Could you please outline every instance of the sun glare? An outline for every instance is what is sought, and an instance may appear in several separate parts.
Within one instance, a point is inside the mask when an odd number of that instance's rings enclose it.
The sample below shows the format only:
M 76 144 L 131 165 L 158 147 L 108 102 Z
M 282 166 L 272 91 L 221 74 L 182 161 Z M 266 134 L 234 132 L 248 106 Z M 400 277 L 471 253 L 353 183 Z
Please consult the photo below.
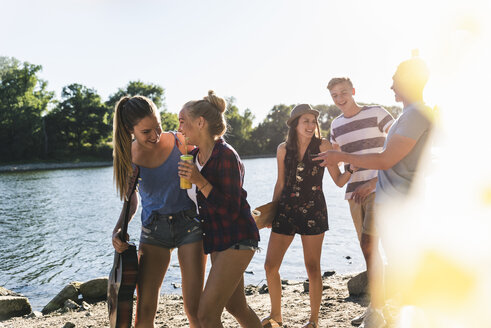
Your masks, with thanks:
M 430 80 L 425 97 L 431 105 L 436 105 L 440 108 L 435 124 L 434 143 L 421 170 L 428 173 L 417 182 L 418 189 L 413 193 L 413 197 L 384 214 L 386 226 L 382 234 L 385 250 L 388 255 L 387 296 L 395 299 L 399 309 L 395 324 L 397 328 L 434 327 L 487 327 L 491 321 L 491 303 L 488 296 L 491 292 L 491 253 L 491 242 L 489 236 L 491 229 L 491 173 L 488 168 L 491 155 L 489 144 L 491 111 L 486 104 L 489 91 L 490 62 L 490 32 L 488 24 L 478 7 L 473 11 L 466 10 L 449 17 L 444 23 L 444 31 L 440 31 L 438 41 L 421 54 L 424 59 L 427 54 L 431 73 Z

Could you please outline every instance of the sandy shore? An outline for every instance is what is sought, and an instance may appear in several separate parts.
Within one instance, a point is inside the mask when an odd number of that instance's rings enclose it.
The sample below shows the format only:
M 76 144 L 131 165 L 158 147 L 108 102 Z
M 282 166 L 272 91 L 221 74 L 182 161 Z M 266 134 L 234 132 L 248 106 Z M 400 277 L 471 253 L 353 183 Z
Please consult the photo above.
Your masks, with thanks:
M 366 297 L 350 297 L 347 288 L 347 282 L 352 275 L 335 275 L 323 279 L 324 288 L 320 312 L 319 327 L 330 327 L 343 328 L 352 327 L 350 320 L 355 316 L 362 313 L 368 301 Z M 107 308 L 106 302 L 100 302 L 92 305 L 88 311 L 70 311 L 63 313 L 55 313 L 40 317 L 32 318 L 24 318 L 20 317 L 0 322 L 0 327 L 10 328 L 25 327 L 62 327 L 68 322 L 72 323 L 77 327 L 108 327 Z M 308 321 L 309 313 L 309 296 L 304 290 L 303 282 L 294 282 L 290 281 L 288 285 L 284 285 L 283 298 L 283 312 L 284 328 L 302 327 Z M 182 296 L 178 295 L 162 295 L 159 304 L 158 312 L 155 322 L 155 327 L 168 328 L 188 326 L 186 315 L 184 314 Z M 256 312 L 261 319 L 268 315 L 270 303 L 269 294 L 260 294 L 257 288 L 252 288 L 252 295 L 247 296 L 248 303 Z M 222 317 L 223 327 L 240 327 L 237 322 L 231 315 L 224 311 Z M 387 306 L 384 311 L 389 318 L 390 310 Z

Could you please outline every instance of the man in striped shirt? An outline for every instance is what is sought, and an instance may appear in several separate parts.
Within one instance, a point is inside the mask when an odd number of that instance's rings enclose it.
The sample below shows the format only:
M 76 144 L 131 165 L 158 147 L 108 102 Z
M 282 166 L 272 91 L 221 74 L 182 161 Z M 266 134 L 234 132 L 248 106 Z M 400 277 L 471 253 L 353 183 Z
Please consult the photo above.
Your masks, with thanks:
M 327 87 L 336 106 L 341 110 L 342 114 L 332 121 L 331 126 L 330 140 L 334 149 L 348 153 L 357 154 L 378 153 L 382 151 L 388 130 L 394 121 L 393 117 L 383 108 L 379 106 L 360 106 L 354 101 L 355 90 L 350 78 L 332 78 Z M 378 246 L 379 238 L 376 230 L 373 211 L 377 178 L 377 170 L 360 168 L 352 171 L 348 164 L 344 168 L 352 173 L 347 185 L 345 197 L 348 200 L 351 214 L 366 263 L 369 286 L 371 290 L 383 288 L 383 279 L 382 260 Z M 360 325 L 368 314 L 383 307 L 385 301 L 381 294 L 371 294 L 371 304 L 363 314 L 353 319 L 351 324 Z M 381 315 L 379 322 L 381 327 L 386 323 Z M 367 322 L 362 326 L 369 327 Z
M 377 153 L 357 154 L 340 151 L 329 150 L 320 154 L 312 160 L 322 160 L 321 166 L 327 166 L 334 165 L 340 162 L 346 162 L 357 167 L 361 167 L 378 170 L 375 205 L 377 211 L 380 212 L 389 206 L 396 206 L 408 196 L 415 192 L 413 182 L 424 173 L 419 166 L 422 159 L 430 146 L 435 114 L 432 109 L 425 104 L 423 98 L 423 92 L 429 77 L 429 70 L 425 62 L 415 54 L 411 59 L 403 61 L 397 68 L 392 78 L 393 82 L 391 87 L 397 102 L 402 102 L 404 106 L 402 113 L 392 125 L 389 131 L 382 151 Z M 370 310 L 360 327 L 383 327 L 384 318 L 378 310 Z M 372 298 L 372 305 L 374 305 L 374 299 L 383 299 L 383 288 L 376 289 L 370 286 Z M 398 256 L 397 252 L 392 249 L 387 249 L 386 254 L 389 264 L 394 260 L 394 256 Z M 381 216 L 376 218 L 376 224 L 382 226 L 385 220 L 391 220 L 387 217 Z M 384 232 L 388 238 L 390 232 Z

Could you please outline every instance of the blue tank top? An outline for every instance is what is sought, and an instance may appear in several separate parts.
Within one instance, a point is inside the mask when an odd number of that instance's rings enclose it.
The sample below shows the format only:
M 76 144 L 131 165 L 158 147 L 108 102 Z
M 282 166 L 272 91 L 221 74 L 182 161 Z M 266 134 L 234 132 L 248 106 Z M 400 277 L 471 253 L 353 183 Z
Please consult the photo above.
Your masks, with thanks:
M 142 209 L 141 217 L 143 226 L 148 226 L 150 223 L 150 218 L 154 213 L 163 214 L 169 214 L 196 208 L 195 205 L 189 198 L 187 194 L 187 190 L 180 189 L 180 179 L 178 175 L 178 164 L 181 153 L 175 144 L 170 155 L 163 164 L 156 168 L 150 168 L 140 167 L 140 179 L 138 187 L 141 199 Z

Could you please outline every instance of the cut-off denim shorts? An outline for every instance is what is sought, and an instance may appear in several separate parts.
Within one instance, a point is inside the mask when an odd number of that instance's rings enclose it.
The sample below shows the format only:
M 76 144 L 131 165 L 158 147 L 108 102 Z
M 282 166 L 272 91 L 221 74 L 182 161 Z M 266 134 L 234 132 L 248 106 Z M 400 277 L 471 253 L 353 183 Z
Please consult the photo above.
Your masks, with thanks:
M 171 249 L 187 244 L 196 242 L 202 240 L 202 231 L 194 209 L 166 215 L 155 213 L 151 215 L 150 222 L 147 226 L 142 226 L 140 241 L 141 243 L 148 244 Z
M 230 249 L 241 250 L 247 250 L 260 251 L 260 249 L 258 246 L 258 242 L 257 240 L 247 239 L 245 240 L 239 241 L 239 242 L 231 246 Z

